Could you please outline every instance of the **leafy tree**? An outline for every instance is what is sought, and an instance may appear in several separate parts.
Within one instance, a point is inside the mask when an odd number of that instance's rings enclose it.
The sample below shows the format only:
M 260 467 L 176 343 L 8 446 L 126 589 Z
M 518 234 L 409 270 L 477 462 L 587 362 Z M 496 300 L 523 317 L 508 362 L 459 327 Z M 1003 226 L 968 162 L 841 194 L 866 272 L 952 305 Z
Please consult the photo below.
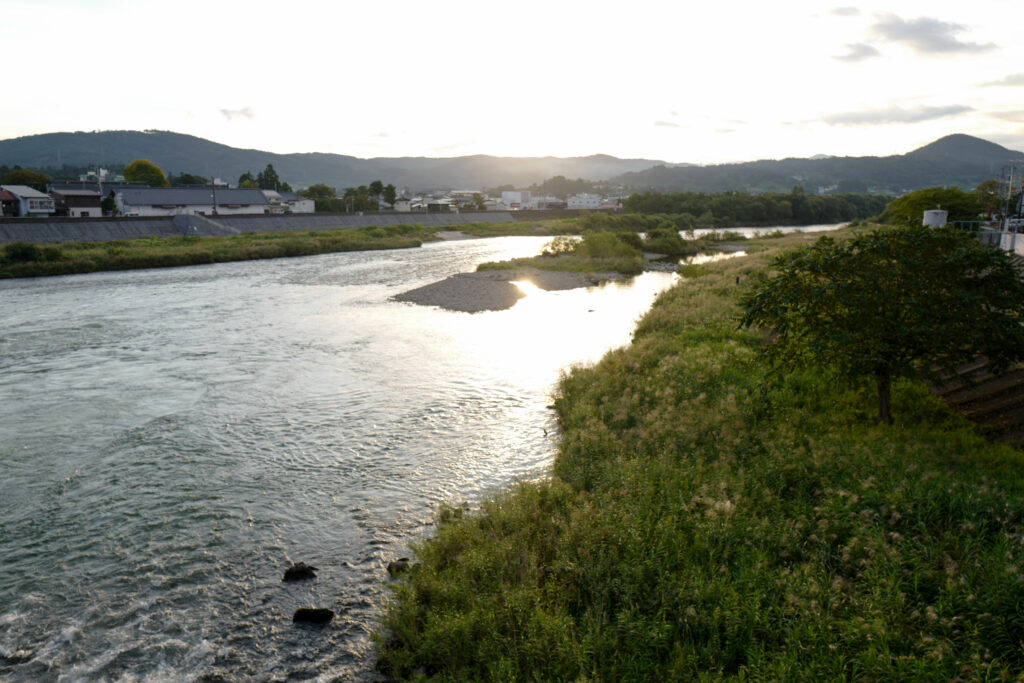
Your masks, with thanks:
M 138 181 L 147 183 L 151 187 L 170 187 L 170 184 L 162 170 L 157 166 L 151 162 L 145 159 L 136 159 L 130 163 L 124 168 L 123 173 L 126 180 L 134 182 Z
M 759 283 L 744 299 L 743 326 L 768 328 L 774 337 L 763 353 L 776 371 L 807 365 L 834 368 L 848 378 L 872 377 L 876 382 L 879 420 L 891 422 L 891 382 L 900 377 L 932 377 L 985 355 L 996 371 L 1024 356 L 1024 284 L 1005 252 L 980 245 L 970 235 L 951 227 L 937 229 L 911 226 L 870 231 L 845 241 L 822 237 L 815 244 L 782 254 L 771 263 L 775 275 Z
M 369 188 L 369 193 L 372 197 L 379 198 L 383 194 L 384 188 L 383 182 L 379 180 L 375 180 L 370 183 Z
M 366 186 L 360 186 L 356 188 L 346 188 L 342 199 L 342 203 L 346 210 L 350 212 L 367 211 L 373 211 L 378 209 L 378 202 L 370 194 L 370 189 Z
M 15 168 L 3 174 L 0 178 L 0 184 L 9 185 L 24 185 L 42 192 L 46 192 L 46 185 L 51 179 L 50 175 L 26 169 Z
M 910 192 L 888 203 L 881 217 L 882 222 L 909 225 L 921 225 L 924 210 L 941 209 L 948 211 L 948 220 L 974 220 L 985 208 L 975 193 L 966 192 L 957 188 L 947 188 L 935 187 Z
M 475 209 L 479 211 L 482 211 L 486 209 L 485 198 L 481 193 L 477 192 L 472 195 L 472 204 Z
M 266 168 L 259 173 L 256 179 L 256 184 L 260 189 L 271 190 L 279 190 L 281 183 L 280 179 L 272 164 L 268 164 Z
M 240 188 L 255 188 L 259 187 L 256 180 L 251 171 L 247 171 L 239 177 L 237 185 Z
M 172 187 L 177 187 L 193 185 L 206 185 L 210 182 L 206 177 L 189 173 L 183 172 L 176 176 L 172 174 L 168 179 Z
M 332 199 L 336 197 L 336 192 L 334 188 L 326 185 L 318 183 L 319 184 L 314 184 L 304 189 L 299 190 L 298 194 L 307 198 L 314 199 Z
M 113 196 L 108 194 L 101 199 L 101 210 L 104 215 L 111 216 L 115 216 L 118 214 L 118 210 L 116 206 L 116 202 Z
M 389 184 L 384 187 L 382 195 L 383 201 L 387 203 L 389 206 L 393 206 L 397 198 L 397 192 L 395 187 L 393 184 Z

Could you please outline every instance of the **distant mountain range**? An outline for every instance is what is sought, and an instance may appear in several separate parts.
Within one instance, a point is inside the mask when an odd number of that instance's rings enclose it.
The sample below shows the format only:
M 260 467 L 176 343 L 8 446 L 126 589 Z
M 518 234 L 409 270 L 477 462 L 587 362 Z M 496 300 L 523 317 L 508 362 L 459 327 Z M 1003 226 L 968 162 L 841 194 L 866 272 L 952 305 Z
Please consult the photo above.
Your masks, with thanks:
M 621 174 L 667 164 L 659 160 L 621 159 L 606 155 L 568 158 L 546 157 L 511 158 L 480 155 L 445 158 L 411 157 L 361 159 L 356 157 L 324 153 L 281 154 L 249 149 L 238 149 L 193 136 L 163 131 L 107 131 L 42 134 L 0 141 L 0 165 L 20 165 L 27 168 L 124 164 L 138 158 L 148 159 L 170 174 L 191 173 L 208 177 L 218 177 L 233 184 L 246 170 L 256 174 L 272 163 L 280 178 L 297 188 L 320 182 L 339 188 L 365 185 L 376 179 L 410 189 L 478 189 L 506 184 L 525 187 L 554 176 L 602 181 Z
M 632 187 L 666 191 L 718 192 L 729 190 L 760 192 L 784 192 L 799 184 L 808 192 L 817 192 L 821 189 L 838 192 L 873 192 L 895 194 L 926 187 L 953 186 L 969 189 L 986 180 L 1000 177 L 1004 166 L 1013 161 L 1024 161 L 1024 154 L 972 136 L 955 133 L 906 154 L 881 157 L 834 157 L 819 155 L 809 159 L 794 158 L 694 167 L 657 167 L 616 176 L 612 181 Z
M 296 188 L 323 182 L 338 189 L 367 184 L 375 179 L 412 189 L 478 189 L 508 184 L 524 188 L 557 175 L 616 184 L 634 190 L 718 192 L 729 190 L 764 192 L 788 191 L 797 184 L 807 191 L 878 192 L 897 194 L 922 187 L 951 186 L 970 188 L 987 179 L 996 178 L 1009 161 L 1024 161 L 1024 154 L 968 135 L 950 135 L 906 154 L 883 157 L 813 157 L 701 166 L 644 159 L 621 159 L 606 155 L 567 158 L 551 157 L 499 157 L 480 155 L 447 158 L 407 157 L 361 159 L 356 157 L 326 153 L 282 154 L 230 147 L 197 137 L 165 131 L 110 131 L 42 134 L 0 141 L 0 165 L 34 168 L 125 164 L 137 158 L 149 159 L 168 173 L 191 173 L 233 182 L 246 170 L 256 174 L 271 163 L 281 178 Z

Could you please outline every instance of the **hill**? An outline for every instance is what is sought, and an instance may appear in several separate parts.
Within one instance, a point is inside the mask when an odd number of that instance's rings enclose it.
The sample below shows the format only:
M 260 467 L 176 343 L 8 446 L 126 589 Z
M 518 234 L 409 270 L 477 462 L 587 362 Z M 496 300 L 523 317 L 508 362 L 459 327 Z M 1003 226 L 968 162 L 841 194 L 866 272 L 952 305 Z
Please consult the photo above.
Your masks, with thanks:
M 947 136 L 906 154 L 883 157 L 843 157 L 791 158 L 697 167 L 656 167 L 617 176 L 611 180 L 633 188 L 666 191 L 718 192 L 729 190 L 760 192 L 786 192 L 795 185 L 803 185 L 808 192 L 831 187 L 840 192 L 876 192 L 898 194 L 925 187 L 954 186 L 969 189 L 986 180 L 998 177 L 1008 162 L 1024 160 L 1024 154 L 972 136 L 957 134 Z
M 431 188 L 475 189 L 506 184 L 525 187 L 556 175 L 593 180 L 604 180 L 623 173 L 639 171 L 664 163 L 656 160 L 622 159 L 606 155 L 569 158 L 547 157 L 498 157 L 481 155 L 446 158 L 408 157 L 363 159 L 351 156 L 324 153 L 280 154 L 252 149 L 238 149 L 194 136 L 164 131 L 104 131 L 53 133 L 0 140 L 0 165 L 19 165 L 29 168 L 59 168 L 63 166 L 124 165 L 137 158 L 147 158 L 168 173 L 188 172 L 209 177 L 219 177 L 233 183 L 245 171 L 258 172 L 271 163 L 282 179 L 297 188 L 318 182 L 341 188 L 366 184 L 375 179 L 416 190 Z

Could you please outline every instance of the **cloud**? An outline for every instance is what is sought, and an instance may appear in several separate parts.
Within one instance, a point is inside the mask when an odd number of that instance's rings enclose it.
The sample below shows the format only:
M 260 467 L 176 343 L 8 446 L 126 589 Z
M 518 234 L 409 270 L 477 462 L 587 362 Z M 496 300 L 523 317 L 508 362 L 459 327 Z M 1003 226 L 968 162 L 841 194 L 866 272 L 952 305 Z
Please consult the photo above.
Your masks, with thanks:
M 682 128 L 679 124 L 673 122 L 661 120 L 656 120 L 653 125 L 658 127 L 677 128 Z
M 846 44 L 848 54 L 833 56 L 833 59 L 854 63 L 863 61 L 870 58 L 880 56 L 880 52 L 872 46 L 865 43 Z
M 943 22 L 933 18 L 921 18 L 910 20 L 905 20 L 895 15 L 890 14 L 879 19 L 871 28 L 873 35 L 885 40 L 903 45 L 920 54 L 981 53 L 995 49 L 996 45 L 989 43 L 984 44 L 965 42 L 958 39 L 957 35 L 968 28 L 960 24 Z
M 907 123 L 914 123 L 953 116 L 972 111 L 972 107 L 961 105 L 951 105 L 940 107 L 921 107 L 914 109 L 891 108 L 840 113 L 829 115 L 822 118 L 824 122 L 830 125 L 849 126 Z
M 857 7 L 847 6 L 840 7 L 836 7 L 829 11 L 829 14 L 836 16 L 849 17 L 860 15 L 860 11 Z
M 236 119 L 252 119 L 255 117 L 255 113 L 251 107 L 243 107 L 245 108 L 235 110 L 225 109 L 219 109 L 220 113 L 229 121 L 232 121 Z
M 1014 111 L 988 112 L 990 117 L 1017 123 L 1024 123 L 1024 110 L 1018 110 Z
M 984 83 L 981 85 L 988 86 L 1008 86 L 1012 87 L 1017 86 L 1024 86 L 1024 73 L 1019 73 L 1017 74 L 1012 74 L 998 80 Z

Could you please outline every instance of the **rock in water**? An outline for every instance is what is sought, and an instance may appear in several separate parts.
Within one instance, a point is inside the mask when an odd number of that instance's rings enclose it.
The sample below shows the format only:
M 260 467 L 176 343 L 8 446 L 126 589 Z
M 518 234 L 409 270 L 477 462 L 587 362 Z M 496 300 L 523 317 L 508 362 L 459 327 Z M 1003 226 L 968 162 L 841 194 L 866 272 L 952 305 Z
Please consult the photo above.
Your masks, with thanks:
M 390 562 L 387 567 L 388 574 L 393 577 L 409 569 L 410 565 L 409 558 L 399 558 L 398 560 Z
M 298 623 L 327 624 L 334 618 L 334 611 L 324 608 L 298 608 L 294 614 L 293 618 L 293 622 Z
M 286 582 L 312 579 L 316 577 L 315 571 L 316 567 L 300 562 L 293 565 L 286 570 L 283 579 Z

